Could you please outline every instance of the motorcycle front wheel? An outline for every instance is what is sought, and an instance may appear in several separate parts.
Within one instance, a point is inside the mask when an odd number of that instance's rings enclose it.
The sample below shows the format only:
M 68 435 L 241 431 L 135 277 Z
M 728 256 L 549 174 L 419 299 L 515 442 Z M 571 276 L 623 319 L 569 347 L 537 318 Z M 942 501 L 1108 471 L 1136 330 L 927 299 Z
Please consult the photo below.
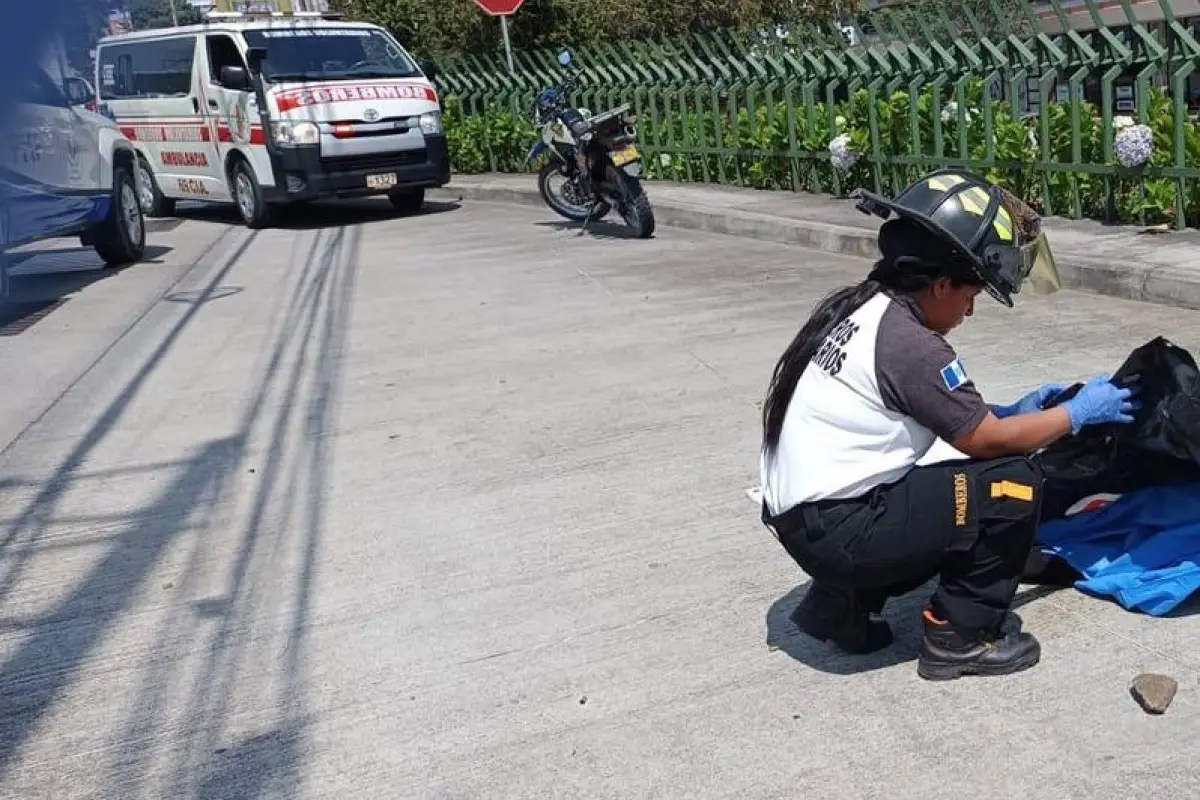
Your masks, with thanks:
M 618 168 L 610 164 L 608 180 L 619 188 L 622 199 L 618 206 L 618 210 L 625 222 L 635 233 L 638 238 L 648 238 L 653 235 L 655 228 L 655 220 L 652 208 L 640 180 Z
M 570 175 L 566 174 L 564 165 L 559 160 L 551 159 L 539 170 L 538 179 L 539 193 L 547 206 L 564 218 L 576 222 L 582 222 L 587 219 L 591 205 L 590 198 L 584 195 L 577 183 Z M 563 187 L 569 197 L 562 197 L 550 188 L 550 179 L 560 177 L 564 180 Z M 599 220 L 609 213 L 611 206 L 606 202 L 600 201 L 599 207 L 591 217 L 593 221 Z

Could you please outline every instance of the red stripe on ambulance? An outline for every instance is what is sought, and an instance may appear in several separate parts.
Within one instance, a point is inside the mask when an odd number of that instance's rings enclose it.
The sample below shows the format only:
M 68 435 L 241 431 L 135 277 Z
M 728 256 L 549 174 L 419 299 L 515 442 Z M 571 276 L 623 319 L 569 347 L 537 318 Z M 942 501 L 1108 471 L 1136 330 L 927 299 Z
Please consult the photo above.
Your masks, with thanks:
M 421 99 L 437 103 L 437 93 L 433 88 L 414 84 L 357 84 L 283 91 L 275 96 L 276 104 L 281 113 L 313 105 L 376 100 L 399 99 Z
M 211 140 L 209 129 L 206 125 L 171 123 L 145 123 L 143 124 L 126 124 L 119 126 L 123 136 L 131 141 L 150 142 L 207 142 Z
M 217 131 L 218 141 L 222 143 L 232 143 L 236 141 L 233 136 L 231 128 L 227 124 L 219 123 Z M 266 145 L 264 129 L 260 126 L 252 126 L 249 138 L 249 144 L 254 145 Z

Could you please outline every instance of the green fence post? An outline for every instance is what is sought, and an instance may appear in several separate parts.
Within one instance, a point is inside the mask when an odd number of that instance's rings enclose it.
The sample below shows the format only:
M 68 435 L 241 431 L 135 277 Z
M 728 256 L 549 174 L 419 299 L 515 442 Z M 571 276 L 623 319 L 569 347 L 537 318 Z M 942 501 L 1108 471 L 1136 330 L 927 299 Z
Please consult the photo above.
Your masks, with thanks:
M 885 193 L 911 181 L 914 171 L 953 165 L 989 172 L 1023 192 L 1037 184 L 1028 198 L 1049 215 L 1129 219 L 1139 195 L 1155 201 L 1143 208 L 1165 211 L 1179 229 L 1195 226 L 1200 208 L 1198 145 L 1200 133 L 1188 115 L 1186 92 L 1190 78 L 1200 67 L 1200 47 L 1189 28 L 1177 22 L 1169 0 L 1158 0 L 1165 22 L 1151 30 L 1134 16 L 1132 0 L 1117 0 L 1130 24 L 1131 45 L 1102 23 L 1098 0 L 1081 0 L 1097 27 L 1086 34 L 1072 29 L 1062 0 L 1047 0 L 1062 30 L 1054 35 L 1039 30 L 1032 10 L 1025 5 L 1005 17 L 997 0 L 982 5 L 910 4 L 869 11 L 880 39 L 846 47 L 833 20 L 793 30 L 786 39 L 769 36 L 753 42 L 731 31 L 663 36 L 655 40 L 573 45 L 583 78 L 572 101 L 599 111 L 629 102 L 640 117 L 648 176 L 842 194 L 859 183 Z M 524 132 L 533 96 L 561 75 L 552 48 L 514 52 L 515 73 L 494 53 L 443 58 L 438 94 L 455 100 L 465 122 L 480 132 L 478 147 L 489 170 L 515 169 L 510 125 Z M 1134 73 L 1138 118 L 1154 125 L 1160 149 L 1153 164 L 1133 175 L 1115 165 L 1113 139 L 1115 81 L 1128 69 Z M 865 129 L 869 152 L 850 174 L 830 167 L 827 151 L 843 96 L 848 99 L 855 124 Z M 993 94 L 998 87 L 1008 96 L 1016 123 L 1038 133 L 1038 154 L 1001 155 L 996 136 L 1014 131 Z M 957 134 L 949 149 L 941 113 L 950 97 L 957 101 Z M 1095 76 L 1100 82 L 1099 142 L 1091 103 L 1083 99 L 1083 87 Z M 1021 119 L 1020 98 L 1028 83 L 1042 102 L 1034 119 Z M 1165 74 L 1171 114 L 1150 86 L 1159 73 Z M 1070 91 L 1069 105 L 1055 104 L 1054 89 L 1061 80 Z

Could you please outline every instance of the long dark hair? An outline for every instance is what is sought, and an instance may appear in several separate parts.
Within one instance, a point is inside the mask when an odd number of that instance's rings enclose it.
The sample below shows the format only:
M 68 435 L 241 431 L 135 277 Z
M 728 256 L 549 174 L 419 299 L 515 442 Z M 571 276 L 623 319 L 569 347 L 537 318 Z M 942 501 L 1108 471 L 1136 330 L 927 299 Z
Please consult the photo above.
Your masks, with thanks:
M 866 279 L 859 284 L 842 288 L 826 296 L 818 305 L 777 362 L 762 410 L 763 444 L 768 453 L 777 447 L 786 414 L 797 384 L 815 353 L 836 326 L 881 292 L 916 296 L 929 289 L 941 277 L 950 277 L 956 285 L 976 282 L 960 264 L 948 246 L 924 228 L 903 218 L 895 218 L 883 224 L 879 236 L 880 258 Z

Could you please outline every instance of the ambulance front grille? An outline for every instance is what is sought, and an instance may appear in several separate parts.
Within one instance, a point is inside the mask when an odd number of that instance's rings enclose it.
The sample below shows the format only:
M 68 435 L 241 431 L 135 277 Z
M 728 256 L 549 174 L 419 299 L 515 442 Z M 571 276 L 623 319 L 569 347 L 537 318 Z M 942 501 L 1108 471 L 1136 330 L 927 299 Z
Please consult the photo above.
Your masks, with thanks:
M 382 171 L 419 164 L 426 161 L 427 151 L 423 148 L 419 149 L 360 155 L 321 157 L 321 167 L 328 172 L 348 172 L 373 170 Z

